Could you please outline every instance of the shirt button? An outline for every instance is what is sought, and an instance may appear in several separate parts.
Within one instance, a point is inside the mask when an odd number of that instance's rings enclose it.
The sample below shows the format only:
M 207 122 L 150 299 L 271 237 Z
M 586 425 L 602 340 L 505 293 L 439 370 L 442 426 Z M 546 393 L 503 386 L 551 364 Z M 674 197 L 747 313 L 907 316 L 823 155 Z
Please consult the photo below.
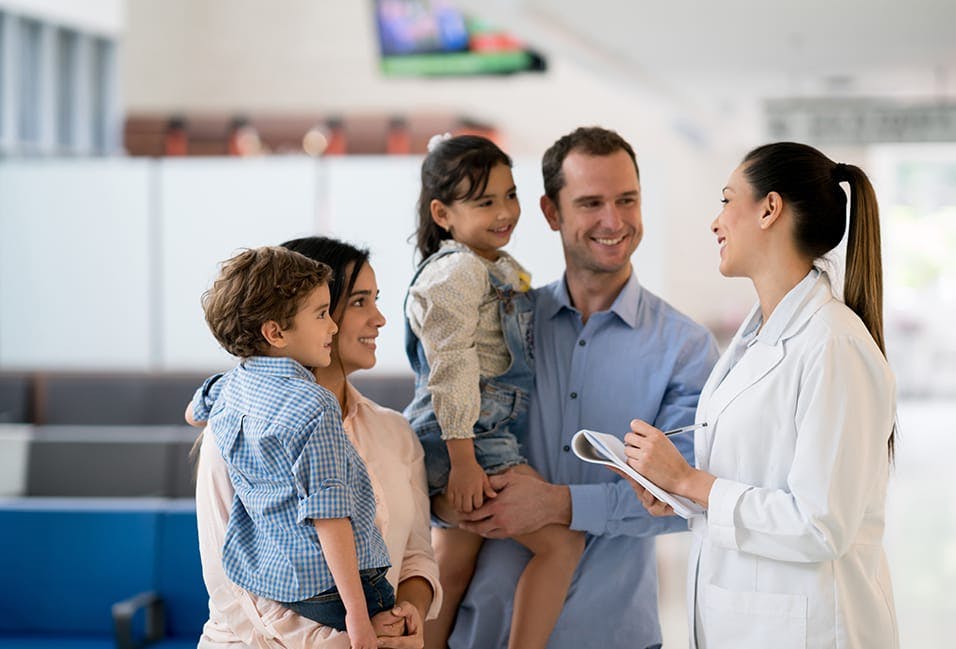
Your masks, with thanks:
M 583 347 L 584 346 L 586 345 L 586 341 L 582 339 L 583 340 L 579 340 L 578 344 Z
M 565 445 L 564 444 L 563 449 L 565 452 L 569 452 L 570 451 L 570 447 L 569 445 Z
M 570 394 L 570 398 L 572 399 L 576 399 L 578 395 L 576 392 L 571 392 Z

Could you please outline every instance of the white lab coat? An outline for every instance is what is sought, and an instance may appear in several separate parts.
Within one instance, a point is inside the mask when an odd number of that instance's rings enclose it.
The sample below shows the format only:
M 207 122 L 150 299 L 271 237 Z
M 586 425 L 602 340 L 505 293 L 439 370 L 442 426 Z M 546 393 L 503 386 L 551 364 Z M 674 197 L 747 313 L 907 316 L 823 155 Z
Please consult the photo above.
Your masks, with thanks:
M 729 371 L 734 346 L 759 317 L 759 306 L 752 311 L 702 390 L 696 419 L 709 424 L 695 435 L 696 466 L 718 477 L 710 492 L 708 512 L 691 520 L 693 538 L 688 577 L 688 602 L 692 649 L 875 649 L 899 647 L 898 632 L 888 567 L 882 544 L 888 467 L 887 440 L 895 421 L 895 382 L 883 356 L 858 317 L 832 294 L 826 274 L 813 269 L 779 304 L 744 355 Z

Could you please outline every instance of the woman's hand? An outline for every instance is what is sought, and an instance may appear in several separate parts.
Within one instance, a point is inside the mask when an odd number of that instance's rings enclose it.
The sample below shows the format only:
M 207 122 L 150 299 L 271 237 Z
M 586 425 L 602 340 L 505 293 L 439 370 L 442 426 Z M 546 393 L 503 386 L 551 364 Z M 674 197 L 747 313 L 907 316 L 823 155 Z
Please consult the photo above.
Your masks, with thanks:
M 380 639 L 384 637 L 390 637 L 403 636 L 406 631 L 406 622 L 405 618 L 402 614 L 402 610 L 398 605 L 389 610 L 381 611 L 370 619 L 375 633 Z
M 651 515 L 661 517 L 674 515 L 674 511 L 671 506 L 659 500 L 639 483 L 619 469 L 612 467 L 607 467 L 612 471 L 616 473 L 627 481 L 635 492 L 639 500 L 645 508 Z
M 631 423 L 632 432 L 625 435 L 625 453 L 628 458 L 628 465 L 657 485 L 668 492 L 689 498 L 706 509 L 709 504 L 709 495 L 716 477 L 689 465 L 671 441 L 659 430 L 643 421 L 635 419 Z
M 670 440 L 660 430 L 640 420 L 636 419 L 631 421 L 631 432 L 624 436 L 625 448 L 629 466 L 666 491 L 676 493 L 681 482 L 687 479 L 693 470 Z
M 491 486 L 487 475 L 478 463 L 473 459 L 469 461 L 452 462 L 446 493 L 449 500 L 458 512 L 469 513 L 483 505 L 485 497 L 492 498 L 497 494 Z
M 401 601 L 390 611 L 380 613 L 376 618 L 386 614 L 401 621 L 404 630 L 402 634 L 397 635 L 391 634 L 380 634 L 378 640 L 378 647 L 393 649 L 424 649 L 423 624 L 420 611 L 408 601 Z

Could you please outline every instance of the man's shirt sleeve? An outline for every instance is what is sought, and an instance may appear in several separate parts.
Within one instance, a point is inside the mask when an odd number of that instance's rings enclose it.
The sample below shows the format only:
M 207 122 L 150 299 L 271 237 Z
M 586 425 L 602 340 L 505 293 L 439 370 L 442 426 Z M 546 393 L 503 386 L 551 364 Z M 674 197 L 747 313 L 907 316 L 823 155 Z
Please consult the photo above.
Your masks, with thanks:
M 686 521 L 677 516 L 665 517 L 651 516 L 636 497 L 629 483 L 621 478 L 607 483 L 569 485 L 573 509 L 570 528 L 596 535 L 624 535 L 643 537 L 664 533 L 687 530 Z M 652 424 L 659 429 L 666 430 L 693 423 L 700 393 L 718 356 L 717 344 L 705 329 L 695 327 L 694 335 L 685 337 L 685 342 L 672 368 L 664 398 Z M 678 436 L 674 443 L 688 462 L 694 465 L 693 434 Z

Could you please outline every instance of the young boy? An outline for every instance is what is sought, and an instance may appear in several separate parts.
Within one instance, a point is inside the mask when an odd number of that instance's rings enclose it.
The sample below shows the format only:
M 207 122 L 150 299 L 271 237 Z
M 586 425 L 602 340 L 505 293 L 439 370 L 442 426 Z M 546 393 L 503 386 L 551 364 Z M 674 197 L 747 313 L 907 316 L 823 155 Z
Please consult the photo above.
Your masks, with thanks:
M 394 593 L 385 576 L 390 560 L 380 531 L 374 526 L 375 498 L 365 466 L 342 429 L 340 406 L 332 394 L 317 384 L 310 368 L 328 366 L 336 325 L 329 313 L 329 268 L 298 253 L 272 246 L 243 251 L 223 264 L 220 275 L 203 297 L 204 315 L 215 337 L 225 349 L 242 360 L 232 371 L 207 380 L 192 399 L 192 419 L 207 421 L 229 470 L 236 495 L 231 511 L 223 552 L 225 575 L 247 590 L 282 603 L 304 616 L 348 633 L 352 648 L 376 647 L 376 638 L 369 617 L 394 606 Z

